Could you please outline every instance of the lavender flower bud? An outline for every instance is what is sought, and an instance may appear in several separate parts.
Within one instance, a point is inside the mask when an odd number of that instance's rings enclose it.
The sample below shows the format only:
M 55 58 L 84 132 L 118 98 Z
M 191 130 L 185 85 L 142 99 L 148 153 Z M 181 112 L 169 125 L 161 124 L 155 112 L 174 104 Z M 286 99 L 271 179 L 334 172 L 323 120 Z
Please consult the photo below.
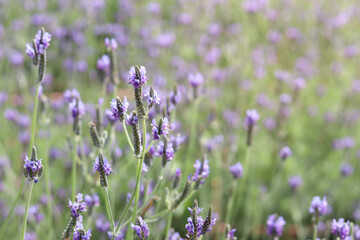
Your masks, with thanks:
M 24 167 L 24 174 L 26 178 L 30 181 L 34 181 L 34 183 L 37 183 L 39 178 L 42 176 L 43 172 L 43 166 L 41 162 L 42 161 L 41 159 L 37 159 L 37 151 L 35 146 L 34 147 L 33 145 L 30 161 L 26 155 Z
M 96 124 L 91 121 L 89 124 L 90 133 L 94 146 L 95 146 L 100 148 L 101 146 L 100 141 L 100 137 L 97 130 L 96 125 Z
M 73 232 L 76 222 L 76 218 L 72 216 L 71 217 L 65 229 L 62 234 L 62 238 L 60 239 L 65 240 L 70 240 L 71 233 Z
M 141 67 L 135 66 L 136 67 L 131 67 L 129 74 L 129 83 L 133 85 L 135 89 L 135 99 L 137 111 L 140 118 L 145 118 L 146 114 L 145 107 L 142 100 L 143 96 L 142 95 L 142 91 L 141 87 L 147 80 L 146 71 L 144 67 L 142 65 Z
M 226 230 L 226 240 L 237 240 L 237 239 L 234 234 L 235 234 L 236 228 L 232 229 L 231 230 L 229 225 L 227 225 Z
M 292 150 L 287 146 L 286 146 L 282 148 L 279 154 L 279 155 L 281 159 L 281 160 L 285 160 L 286 159 L 292 155 Z
M 231 166 L 230 166 L 229 170 L 232 175 L 233 175 L 235 179 L 241 178 L 243 174 L 243 167 L 240 162 L 237 162 L 237 163 Z
M 246 118 L 245 119 L 245 123 L 247 127 L 248 131 L 247 138 L 246 144 L 247 142 L 247 146 L 251 146 L 252 138 L 252 136 L 253 128 L 257 121 L 259 120 L 260 116 L 256 110 L 254 109 L 250 110 L 247 110 Z
M 136 111 L 134 111 L 127 117 L 126 122 L 128 125 L 132 126 L 133 130 L 133 138 L 134 144 L 133 142 L 134 149 L 134 153 L 135 157 L 139 158 L 141 153 L 141 147 L 142 149 L 141 142 L 140 132 L 139 125 L 139 118 L 137 115 Z
M 211 231 L 213 226 L 215 225 L 216 220 L 217 219 L 212 217 L 213 208 L 210 205 L 210 208 L 209 208 L 207 216 L 203 224 L 202 229 L 201 235 L 205 235 L 207 233 L 205 232 L 209 232 Z
M 135 230 L 135 232 L 140 239 L 142 240 L 146 240 L 148 238 L 149 234 L 149 229 L 146 223 L 142 218 L 143 217 L 138 217 L 136 224 L 131 224 L 131 228 Z
M 208 160 L 206 159 L 205 158 L 205 154 L 200 162 L 200 160 L 196 160 L 195 165 L 194 163 L 195 171 L 193 178 L 193 182 L 194 180 L 196 182 L 195 189 L 198 189 L 200 185 L 204 184 L 204 179 L 207 178 L 210 173 L 210 169 L 208 164 Z
M 155 119 L 152 120 L 152 124 L 151 124 L 153 132 L 153 140 L 159 140 L 161 135 L 167 136 L 170 130 L 169 122 L 167 118 L 165 117 L 159 120 L 159 124 L 157 126 Z
M 187 181 L 181 194 L 173 203 L 171 207 L 172 210 L 176 209 L 182 202 L 186 198 L 190 191 L 191 184 L 191 180 L 189 178 L 188 181 Z
M 111 166 L 107 159 L 108 158 L 105 158 L 101 152 L 100 152 L 98 157 L 96 158 L 94 163 L 93 164 L 93 172 L 97 171 L 99 173 L 100 177 L 100 185 L 103 187 L 107 187 L 108 185 L 107 176 L 109 176 L 110 175 L 112 171 Z
M 309 208 L 309 213 L 314 214 L 317 216 L 320 215 L 325 215 L 327 211 L 327 207 L 328 205 L 325 195 L 322 200 L 319 196 L 314 196 L 313 199 Z
M 198 206 L 198 203 L 196 199 L 194 199 L 194 200 L 191 213 L 191 218 L 193 226 L 192 233 L 191 231 L 189 235 L 190 239 L 197 239 L 198 225 L 198 215 L 201 211 Z
M 118 119 L 122 122 L 124 119 L 125 114 L 128 108 L 129 104 L 126 97 L 125 96 L 123 101 L 121 101 L 121 100 L 118 96 L 116 99 L 116 103 L 117 117 L 118 115 L 117 119 Z
M 283 217 L 281 216 L 277 216 L 277 214 L 273 214 L 269 216 L 267 222 L 267 234 L 270 236 L 276 236 L 280 237 L 282 235 L 283 231 L 283 229 L 286 223 Z
M 180 181 L 181 173 L 181 172 L 180 168 L 177 168 L 175 173 L 175 177 L 173 182 L 172 189 L 176 189 L 178 186 Z
M 154 103 L 159 104 L 160 104 L 160 99 L 158 95 L 157 91 L 156 91 L 151 87 L 149 91 L 147 92 L 149 93 L 145 93 L 144 96 L 147 97 L 148 109 L 149 110 L 153 107 Z
M 334 218 L 331 224 L 331 233 L 334 234 L 335 234 L 342 240 L 349 239 L 346 237 L 350 236 L 351 226 L 350 228 L 350 223 L 349 221 L 345 222 L 346 221 L 342 218 L 340 218 L 337 222 Z M 351 237 L 350 239 L 352 239 Z

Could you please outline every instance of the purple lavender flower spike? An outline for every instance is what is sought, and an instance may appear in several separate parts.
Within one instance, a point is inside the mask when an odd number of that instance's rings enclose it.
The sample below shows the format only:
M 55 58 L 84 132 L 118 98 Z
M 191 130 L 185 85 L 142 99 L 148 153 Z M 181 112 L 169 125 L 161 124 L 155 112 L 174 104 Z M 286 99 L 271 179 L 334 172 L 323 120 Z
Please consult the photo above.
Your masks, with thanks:
M 110 38 L 105 38 L 104 43 L 105 41 L 105 46 L 106 46 L 108 50 L 114 50 L 118 48 L 118 44 L 116 40 L 114 38 L 108 39 Z
M 140 239 L 145 240 L 148 238 L 149 234 L 149 230 L 147 225 L 145 221 L 144 221 L 140 216 L 134 225 L 132 222 L 131 227 L 131 228 L 135 230 L 135 232 Z
M 260 116 L 256 110 L 257 109 L 250 109 L 252 110 L 247 110 L 246 114 L 245 123 L 247 127 L 254 126 L 256 123 L 260 118 Z
M 129 75 L 129 84 L 133 85 L 135 89 L 141 86 L 146 83 L 148 79 L 146 75 L 146 69 L 144 66 L 140 66 L 139 70 L 140 74 L 140 76 L 137 76 L 134 65 L 130 68 Z
M 69 103 L 69 108 L 73 118 L 77 118 L 81 116 L 85 115 L 85 106 L 83 102 L 81 100 L 77 99 L 73 99 L 72 102 Z
M 236 240 L 237 238 L 236 239 L 235 234 L 236 228 L 229 230 L 226 235 L 226 239 L 229 240 Z
M 341 240 L 346 240 L 347 238 L 350 234 L 351 226 L 350 228 L 350 223 L 349 221 L 345 222 L 343 218 L 340 218 L 337 222 L 334 218 L 331 224 L 331 232 L 332 234 L 336 234 Z
M 32 59 L 34 58 L 36 54 L 35 55 L 35 51 L 33 47 L 28 43 L 26 45 L 26 51 L 25 51 L 28 56 Z
M 100 153 L 99 152 L 99 156 L 95 159 L 95 162 L 93 162 L 93 172 L 98 172 L 100 176 L 100 183 L 102 187 L 106 187 L 108 186 L 107 177 L 108 176 L 111 174 L 112 170 L 111 166 L 107 158 L 102 155 L 104 154 Z
M 135 114 L 131 113 L 130 115 L 126 117 L 126 124 L 131 125 L 129 126 L 133 126 L 137 124 L 139 120 L 139 117 Z
M 159 105 L 160 103 L 160 98 L 157 91 L 154 89 L 153 88 L 149 89 L 145 94 L 144 92 L 144 95 L 147 99 L 147 103 L 150 109 L 150 105 L 152 107 L 155 103 Z
M 153 140 L 159 140 L 160 136 L 162 136 L 162 135 L 166 137 L 168 134 L 170 130 L 169 123 L 168 119 L 165 117 L 160 120 L 158 125 L 157 126 L 156 121 L 157 120 L 153 119 L 151 124 L 153 132 Z
M 288 183 L 291 188 L 291 189 L 295 190 L 300 186 L 303 184 L 303 180 L 301 176 L 293 176 L 288 179 Z
M 102 55 L 102 57 L 97 60 L 97 69 L 101 70 L 105 72 L 109 72 L 110 68 L 110 59 L 108 55 Z
M 204 79 L 201 73 L 197 72 L 198 73 L 190 73 L 188 77 L 188 81 L 191 86 L 195 88 L 199 87 L 199 86 L 203 85 L 204 81 Z
M 46 49 L 50 46 L 50 43 L 52 35 L 47 32 L 44 31 L 43 34 L 41 30 L 39 30 L 37 34 L 35 36 L 35 40 L 37 47 L 38 51 L 42 54 L 44 54 Z
M 309 208 L 309 213 L 313 214 L 324 215 L 327 213 L 327 209 L 328 205 L 325 195 L 322 200 L 319 196 L 315 196 L 313 199 Z
M 30 181 L 34 181 L 34 183 L 37 183 L 39 178 L 42 176 L 43 172 L 43 166 L 41 161 L 43 161 L 41 159 L 37 159 L 37 153 L 36 148 L 37 147 L 33 146 L 31 155 L 30 159 L 26 156 L 25 160 L 24 169 L 24 174 L 26 178 Z
M 284 146 L 286 147 L 283 147 L 280 151 L 279 155 L 282 161 L 283 160 L 284 160 L 291 156 L 292 156 L 292 151 L 288 146 Z
M 195 172 L 192 178 L 193 181 L 197 182 L 197 185 L 201 184 L 200 185 L 204 184 L 204 180 L 207 178 L 210 173 L 210 169 L 209 165 L 208 160 L 204 158 L 202 161 L 198 160 L 197 159 L 194 165 L 195 171 Z
M 354 170 L 353 166 L 351 164 L 347 163 L 342 163 L 340 167 L 340 171 L 343 176 L 349 176 L 353 174 Z
M 239 162 L 237 162 L 237 163 L 231 166 L 230 166 L 229 170 L 232 175 L 233 175 L 235 179 L 241 178 L 243 174 L 243 167 L 241 163 Z
M 120 120 L 124 119 L 124 117 L 128 108 L 129 104 L 125 95 L 122 102 L 120 99 L 120 101 L 116 99 L 112 99 L 111 104 L 110 102 L 111 111 L 113 115 L 113 116 L 116 120 Z
M 86 211 L 87 206 L 85 202 L 83 202 L 83 195 L 80 193 L 78 193 L 75 198 L 76 199 L 73 203 L 69 198 L 69 203 L 68 207 L 72 208 L 71 209 L 71 213 L 72 217 L 77 218 L 78 218 L 83 211 Z
M 273 214 L 269 216 L 267 220 L 267 234 L 270 236 L 278 236 L 278 237 L 282 236 L 283 230 L 286 223 L 283 217 L 281 216 L 277 216 L 277 214 Z

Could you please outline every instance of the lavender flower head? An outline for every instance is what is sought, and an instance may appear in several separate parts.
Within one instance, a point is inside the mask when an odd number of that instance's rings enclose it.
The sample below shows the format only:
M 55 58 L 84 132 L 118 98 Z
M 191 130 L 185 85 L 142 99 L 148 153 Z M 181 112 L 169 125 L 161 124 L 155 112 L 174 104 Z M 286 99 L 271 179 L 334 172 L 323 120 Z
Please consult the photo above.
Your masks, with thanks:
M 126 117 L 126 124 L 131 125 L 129 126 L 133 126 L 137 124 L 139 120 L 139 117 L 135 114 L 131 113 L 130 115 Z
M 96 193 L 91 196 L 92 195 L 85 195 L 84 200 L 87 206 L 87 207 L 91 208 L 92 207 L 99 207 L 100 205 L 100 201 L 99 197 Z
M 135 232 L 140 239 L 144 240 L 148 238 L 149 234 L 149 230 L 147 225 L 145 221 L 144 221 L 140 216 L 134 225 L 132 222 L 131 227 L 131 228 L 135 230 Z
M 116 40 L 114 38 L 108 39 L 110 38 L 105 38 L 104 43 L 105 41 L 105 46 L 107 47 L 108 51 L 117 49 L 118 48 L 118 44 Z
M 87 206 L 85 202 L 83 202 L 83 195 L 80 193 L 79 192 L 76 196 L 75 201 L 74 200 L 73 204 L 69 198 L 69 203 L 68 207 L 72 208 L 71 209 L 71 214 L 74 218 L 78 218 L 83 211 L 86 211 L 86 208 Z
M 168 119 L 165 117 L 160 120 L 158 125 L 157 126 L 156 121 L 157 120 L 153 119 L 151 124 L 153 132 L 153 140 L 159 140 L 160 136 L 164 135 L 166 137 L 168 134 L 170 130 L 169 123 Z
M 212 209 L 210 206 L 208 213 L 208 214 L 205 220 L 200 216 L 199 215 L 202 211 L 203 209 L 198 207 L 197 201 L 195 199 L 194 201 L 193 208 L 187 208 L 190 212 L 191 216 L 187 219 L 188 223 L 185 226 L 187 230 L 187 237 L 190 239 L 197 239 L 201 236 L 206 234 L 206 233 L 211 231 L 216 222 L 216 218 L 212 218 Z
M 111 111 L 113 115 L 113 116 L 116 120 L 123 119 L 128 108 L 129 104 L 129 103 L 124 95 L 123 101 L 120 101 L 120 102 L 116 99 L 112 99 L 111 104 L 110 102 Z M 118 104 L 119 103 L 121 104 Z
M 241 178 L 243 174 L 243 167 L 241 163 L 239 162 L 237 162 L 237 163 L 231 166 L 230 166 L 229 170 L 232 175 L 233 175 L 235 179 Z
M 35 181 L 33 182 L 37 183 L 39 178 L 42 176 L 43 170 L 42 160 L 41 159 L 37 159 L 37 155 L 35 146 L 33 146 L 32 151 L 32 153 L 30 159 L 26 156 L 25 160 L 24 169 L 24 174 L 26 178 L 30 181 Z
M 294 190 L 295 190 L 300 186 L 303 184 L 303 180 L 301 176 L 293 176 L 289 178 L 288 181 L 289 186 Z
M 201 184 L 204 184 L 204 180 L 207 178 L 210 173 L 210 169 L 209 164 L 207 159 L 202 160 L 204 161 L 196 160 L 196 161 L 194 165 L 195 171 L 195 172 L 192 178 L 193 181 L 198 182 Z
M 69 108 L 73 118 L 77 118 L 77 117 L 85 115 L 85 106 L 83 102 L 79 99 L 73 99 L 69 104 Z
M 99 172 L 99 174 L 102 174 L 103 171 L 107 177 L 108 176 L 111 174 L 112 170 L 111 166 L 107 158 L 105 157 L 104 156 L 104 160 L 103 164 L 100 164 L 99 161 L 99 157 L 97 157 L 93 163 L 93 172 Z
M 135 89 L 141 86 L 146 83 L 148 79 L 146 75 L 146 70 L 144 66 L 140 66 L 138 74 L 136 68 L 137 67 L 132 66 L 130 69 L 129 74 L 128 81 L 129 79 L 129 84 L 133 85 Z
M 98 69 L 103 71 L 108 72 L 110 68 L 110 59 L 108 55 L 102 55 L 102 57 L 97 60 L 97 67 Z
M 251 127 L 255 125 L 256 123 L 260 118 L 260 116 L 256 110 L 257 109 L 250 109 L 252 110 L 247 110 L 246 114 L 245 123 L 247 127 Z
M 353 174 L 354 170 L 353 166 L 351 164 L 347 163 L 342 163 L 340 167 L 341 174 L 344 176 L 349 176 Z
M 236 240 L 237 238 L 236 239 L 235 234 L 236 228 L 229 230 L 226 235 L 226 239 L 229 240 Z
M 195 88 L 199 87 L 199 86 L 203 85 L 204 81 L 204 79 L 201 73 L 197 72 L 198 73 L 190 73 L 188 77 L 188 81 L 191 86 Z
M 147 104 L 152 107 L 155 103 L 159 105 L 160 103 L 160 98 L 157 91 L 152 88 L 150 89 L 145 93 L 144 94 L 144 95 L 147 99 Z
M 267 234 L 270 236 L 278 236 L 278 237 L 282 236 L 283 230 L 286 223 L 283 217 L 281 216 L 277 216 L 277 214 L 273 214 L 269 216 L 267 220 Z
M 36 46 L 38 50 L 41 54 L 44 54 L 45 50 L 50 46 L 50 43 L 52 35 L 47 32 L 42 32 L 40 29 L 35 36 L 35 38 Z
M 71 103 L 73 100 L 74 99 L 80 99 L 80 93 L 74 88 L 71 90 L 67 89 L 64 93 L 63 96 L 65 100 L 67 103 Z
M 36 54 L 34 49 L 28 42 L 26 45 L 26 49 L 25 51 L 28 56 L 32 59 L 36 56 Z
M 282 161 L 283 160 L 284 160 L 291 156 L 292 156 L 292 151 L 288 146 L 284 146 L 286 147 L 283 147 L 280 151 L 279 155 Z
M 336 234 L 342 240 L 344 240 L 348 238 L 346 237 L 350 235 L 351 226 L 350 228 L 350 223 L 349 221 L 345 222 L 343 218 L 340 218 L 337 222 L 334 218 L 331 224 L 331 232 L 332 234 Z
M 82 217 L 81 215 L 77 221 L 74 231 L 73 236 L 73 240 L 90 240 L 91 235 L 92 236 L 91 232 L 91 228 L 86 232 L 85 232 L 82 221 Z
M 309 208 L 309 213 L 313 214 L 324 215 L 326 214 L 327 210 L 327 208 L 328 204 L 325 195 L 322 200 L 319 196 L 315 196 L 313 199 Z

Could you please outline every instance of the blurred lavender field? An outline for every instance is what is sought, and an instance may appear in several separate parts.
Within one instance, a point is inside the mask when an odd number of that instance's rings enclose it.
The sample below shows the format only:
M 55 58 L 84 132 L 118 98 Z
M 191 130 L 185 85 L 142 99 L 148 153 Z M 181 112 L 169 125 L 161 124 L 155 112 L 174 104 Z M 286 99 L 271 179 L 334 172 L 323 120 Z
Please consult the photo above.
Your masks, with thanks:
M 359 48 L 360 2 L 355 0 L 342 1 L 324 0 L 169 0 L 151 1 L 129 0 L 51 0 L 23 1 L 0 0 L 0 127 L 0 239 L 165 239 L 169 240 L 186 239 L 360 239 L 360 188 L 356 185 L 360 180 L 360 149 L 359 144 L 360 96 Z

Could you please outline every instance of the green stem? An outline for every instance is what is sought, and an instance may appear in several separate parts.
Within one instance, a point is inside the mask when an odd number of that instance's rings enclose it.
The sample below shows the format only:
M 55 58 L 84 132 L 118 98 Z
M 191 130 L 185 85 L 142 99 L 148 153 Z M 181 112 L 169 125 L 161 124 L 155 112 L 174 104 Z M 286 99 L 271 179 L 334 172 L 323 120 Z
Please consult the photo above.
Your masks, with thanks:
M 153 145 L 156 141 L 154 139 L 146 149 L 144 152 L 144 156 L 147 152 L 148 154 L 148 152 Z
M 166 226 L 164 234 L 164 239 L 167 239 L 168 237 L 169 231 L 171 227 L 172 219 L 172 213 L 171 211 L 168 213 Z
M 44 172 L 45 178 L 45 187 L 47 199 L 47 221 L 50 237 L 51 239 L 53 235 L 53 221 L 52 204 L 51 189 L 50 170 L 48 155 L 44 158 L 44 168 L 47 170 Z M 49 141 L 46 141 L 45 146 L 46 146 L 44 150 L 47 154 L 48 152 L 48 147 Z M 49 130 L 48 125 L 46 125 L 46 130 Z
M 78 146 L 79 138 L 78 136 L 75 136 L 74 141 L 73 151 L 72 166 L 72 189 L 71 187 L 72 193 L 72 197 L 73 201 L 75 201 L 76 189 L 76 183 L 77 165 L 77 161 L 76 163 L 77 157 L 77 150 Z
M 318 228 L 317 224 L 313 224 L 313 229 L 314 227 L 313 232 L 313 240 L 317 240 L 317 236 Z
M 112 232 L 113 230 L 113 235 L 115 235 L 114 233 L 115 229 L 114 218 L 112 212 L 110 201 L 109 194 L 107 189 L 106 187 L 104 188 L 106 195 L 105 193 L 106 197 L 106 208 L 109 220 L 111 224 Z
M 128 142 L 131 148 L 132 152 L 134 152 L 134 148 L 130 139 L 127 129 L 125 122 L 125 120 L 122 121 L 124 131 L 126 135 L 127 139 Z
M 146 148 L 146 141 L 145 143 L 146 135 L 146 121 L 147 120 L 143 119 L 143 142 L 142 155 L 140 159 L 138 159 L 137 164 L 137 177 L 136 184 L 135 199 L 134 201 L 132 222 L 135 223 L 136 219 L 137 211 L 137 206 L 139 198 L 140 190 L 140 183 L 142 171 L 142 167 L 145 155 L 144 153 Z M 126 234 L 126 239 L 132 239 L 133 237 L 133 231 L 128 231 L 127 236 Z
M 28 214 L 28 211 L 30 206 L 32 191 L 34 182 L 31 182 L 30 187 L 29 194 L 26 207 L 25 212 L 23 224 L 22 233 L 22 240 L 25 240 L 26 230 Z
M 238 192 L 236 188 L 235 188 L 237 181 L 233 181 L 232 186 L 232 193 L 230 197 L 229 198 L 228 204 L 227 205 L 225 221 L 226 224 L 230 224 L 231 214 L 231 207 L 232 207 L 237 196 L 237 192 Z

